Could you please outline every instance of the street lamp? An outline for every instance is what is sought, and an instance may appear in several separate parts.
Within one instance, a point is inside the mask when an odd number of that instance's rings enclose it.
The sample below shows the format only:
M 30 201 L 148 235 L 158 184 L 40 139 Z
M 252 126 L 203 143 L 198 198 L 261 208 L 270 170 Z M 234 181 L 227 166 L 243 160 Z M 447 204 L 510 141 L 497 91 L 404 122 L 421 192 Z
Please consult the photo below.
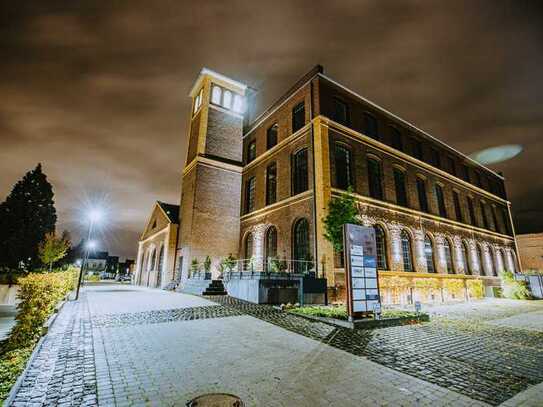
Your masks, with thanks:
M 87 266 L 90 251 L 96 249 L 96 242 L 92 240 L 92 234 L 95 224 L 99 222 L 102 218 L 102 212 L 98 209 L 94 208 L 89 211 L 87 216 L 89 224 L 88 231 L 87 242 L 85 246 L 85 254 L 80 270 L 75 300 L 78 300 L 83 275 Z

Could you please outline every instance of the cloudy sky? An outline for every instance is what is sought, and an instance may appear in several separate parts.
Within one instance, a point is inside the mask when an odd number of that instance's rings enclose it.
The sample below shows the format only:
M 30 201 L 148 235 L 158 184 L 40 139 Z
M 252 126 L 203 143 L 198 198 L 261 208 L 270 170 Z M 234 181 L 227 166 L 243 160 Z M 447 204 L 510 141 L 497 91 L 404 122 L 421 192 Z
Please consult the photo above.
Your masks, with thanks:
M 543 231 L 543 23 L 543 15 L 536 2 L 480 1 L 249 1 L 13 1 L 2 0 L 0 12 L 0 97 L 0 201 L 24 173 L 41 161 L 55 189 L 60 228 L 80 233 L 80 213 L 89 202 L 100 201 L 108 210 L 108 228 L 103 230 L 103 247 L 120 256 L 135 256 L 137 238 L 156 199 L 177 204 L 180 191 L 180 175 L 186 154 L 187 124 L 190 101 L 187 94 L 201 67 L 206 66 L 261 90 L 260 108 L 271 102 L 316 63 L 323 64 L 328 75 L 466 153 L 503 144 L 522 144 L 525 150 L 515 159 L 490 167 L 505 174 L 519 232 Z

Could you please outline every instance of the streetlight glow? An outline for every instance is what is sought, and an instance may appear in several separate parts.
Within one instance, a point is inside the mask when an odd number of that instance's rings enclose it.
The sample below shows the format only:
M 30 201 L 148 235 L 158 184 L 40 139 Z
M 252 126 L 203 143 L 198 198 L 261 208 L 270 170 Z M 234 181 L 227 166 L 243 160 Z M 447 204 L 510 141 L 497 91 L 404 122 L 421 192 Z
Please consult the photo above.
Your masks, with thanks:
M 87 242 L 87 246 L 86 244 L 88 250 L 93 250 L 95 249 L 97 245 L 96 241 L 92 240 L 91 240 Z
M 102 217 L 102 213 L 100 210 L 96 209 L 91 209 L 89 212 L 88 216 L 89 220 L 93 223 L 95 223 L 100 221 Z

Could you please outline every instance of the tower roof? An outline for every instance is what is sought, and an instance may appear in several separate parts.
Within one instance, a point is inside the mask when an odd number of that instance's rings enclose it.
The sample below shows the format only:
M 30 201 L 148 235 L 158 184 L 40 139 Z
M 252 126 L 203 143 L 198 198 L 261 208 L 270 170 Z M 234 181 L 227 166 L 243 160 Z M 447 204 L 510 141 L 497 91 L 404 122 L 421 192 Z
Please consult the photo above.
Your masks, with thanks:
M 200 71 L 200 72 L 194 84 L 189 93 L 190 96 L 193 97 L 199 88 L 205 76 L 208 76 L 230 86 L 234 89 L 243 94 L 247 88 L 247 85 L 223 75 L 205 67 Z

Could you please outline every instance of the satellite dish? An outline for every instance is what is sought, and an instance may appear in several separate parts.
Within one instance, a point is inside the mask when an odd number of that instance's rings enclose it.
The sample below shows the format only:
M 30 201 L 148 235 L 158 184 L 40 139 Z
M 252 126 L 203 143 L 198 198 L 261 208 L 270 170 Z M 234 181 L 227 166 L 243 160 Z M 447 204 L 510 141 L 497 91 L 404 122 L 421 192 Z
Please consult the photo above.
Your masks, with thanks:
M 506 161 L 518 155 L 524 148 L 520 145 L 504 145 L 500 146 L 489 148 L 472 153 L 469 157 L 483 165 L 494 164 Z

